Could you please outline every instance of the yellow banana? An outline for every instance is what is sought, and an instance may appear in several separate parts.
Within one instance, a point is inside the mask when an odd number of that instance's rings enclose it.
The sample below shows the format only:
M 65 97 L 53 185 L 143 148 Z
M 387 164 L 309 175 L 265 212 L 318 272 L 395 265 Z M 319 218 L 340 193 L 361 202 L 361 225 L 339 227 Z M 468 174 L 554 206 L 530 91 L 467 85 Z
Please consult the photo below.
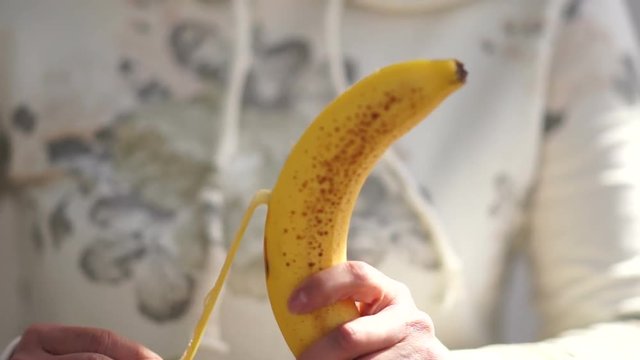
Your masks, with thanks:
M 291 152 L 272 191 L 263 190 L 255 196 L 236 235 L 218 280 L 206 300 L 205 308 L 189 345 L 182 359 L 191 360 L 195 352 L 240 240 L 253 211 L 260 204 L 268 204 L 268 210 L 265 225 L 264 252 L 267 290 L 274 315 L 288 345 L 295 356 L 299 356 L 309 345 L 337 326 L 360 316 L 354 302 L 345 301 L 306 315 L 294 315 L 287 310 L 287 303 L 292 292 L 306 277 L 318 271 L 346 261 L 347 235 L 353 207 L 364 181 L 377 161 L 392 143 L 420 122 L 449 95 L 464 83 L 467 73 L 457 60 L 419 60 L 394 64 L 377 71 L 355 84 L 326 107 L 304 133 Z
M 346 261 L 347 234 L 353 208 L 362 185 L 378 159 L 393 142 L 421 121 L 443 100 L 464 82 L 465 72 L 461 64 L 454 60 L 437 61 L 413 61 L 388 66 L 361 80 L 328 105 L 306 131 L 292 150 L 271 193 L 265 227 L 265 263 L 267 274 L 267 287 L 272 308 L 282 334 L 296 357 L 309 345 L 331 329 L 358 316 L 354 302 L 345 302 L 321 309 L 309 315 L 294 315 L 287 310 L 287 302 L 294 288 L 310 274 Z

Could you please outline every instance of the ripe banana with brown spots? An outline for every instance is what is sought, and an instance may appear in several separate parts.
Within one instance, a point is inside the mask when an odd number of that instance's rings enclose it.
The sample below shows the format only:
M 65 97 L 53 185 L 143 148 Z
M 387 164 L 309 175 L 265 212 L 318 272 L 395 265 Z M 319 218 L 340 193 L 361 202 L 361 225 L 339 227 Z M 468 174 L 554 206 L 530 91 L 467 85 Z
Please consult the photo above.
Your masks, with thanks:
M 417 60 L 390 65 L 379 70 L 359 81 L 330 103 L 309 126 L 292 150 L 281 171 L 273 190 L 263 190 L 257 193 L 248 209 L 215 285 L 206 300 L 205 308 L 183 359 L 192 359 L 245 228 L 255 208 L 261 204 L 267 204 L 268 208 L 265 226 L 264 253 L 267 289 L 273 312 L 285 340 L 295 356 L 299 356 L 309 345 L 332 329 L 359 316 L 355 302 L 344 301 L 306 315 L 292 314 L 287 307 L 288 299 L 300 282 L 313 273 L 346 261 L 347 237 L 352 211 L 364 181 L 386 149 L 395 141 L 419 123 L 445 99 L 465 83 L 466 73 L 461 63 L 455 60 Z

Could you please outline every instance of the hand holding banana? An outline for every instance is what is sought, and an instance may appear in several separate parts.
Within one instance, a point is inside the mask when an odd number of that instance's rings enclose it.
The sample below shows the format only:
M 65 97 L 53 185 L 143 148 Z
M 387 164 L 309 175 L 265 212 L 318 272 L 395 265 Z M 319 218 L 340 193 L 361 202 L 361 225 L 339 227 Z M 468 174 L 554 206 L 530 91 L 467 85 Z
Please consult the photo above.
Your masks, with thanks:
M 363 359 L 432 358 L 446 349 L 435 339 L 429 317 L 416 310 L 408 290 L 366 265 L 356 262 L 346 262 L 347 235 L 352 211 L 363 183 L 377 161 L 392 143 L 420 122 L 449 95 L 464 83 L 466 73 L 461 64 L 454 60 L 421 60 L 395 64 L 381 69 L 356 83 L 325 108 L 304 133 L 291 152 L 272 191 L 262 190 L 257 193 L 246 212 L 215 285 L 207 297 L 204 310 L 190 343 L 182 359 L 192 360 L 247 224 L 255 208 L 263 203 L 268 205 L 264 242 L 266 281 L 271 306 L 284 338 L 295 356 L 304 359 Z
M 311 312 L 339 301 L 350 300 L 358 302 L 361 316 L 330 331 L 302 352 L 297 360 L 338 360 L 347 359 L 370 360 L 424 359 L 437 360 L 445 359 L 448 350 L 435 336 L 433 323 L 427 314 L 417 309 L 408 288 L 403 284 L 387 277 L 379 271 L 363 262 L 345 262 L 311 275 L 294 292 L 290 300 L 290 309 L 295 313 Z

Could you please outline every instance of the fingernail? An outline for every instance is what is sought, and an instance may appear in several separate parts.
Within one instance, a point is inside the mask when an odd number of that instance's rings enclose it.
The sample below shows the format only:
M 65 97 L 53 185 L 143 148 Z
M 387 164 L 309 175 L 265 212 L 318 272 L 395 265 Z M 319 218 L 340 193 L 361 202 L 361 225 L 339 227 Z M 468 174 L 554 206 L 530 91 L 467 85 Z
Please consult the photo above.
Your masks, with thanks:
M 294 293 L 290 299 L 289 304 L 289 310 L 294 313 L 300 313 L 304 312 L 308 303 L 308 299 L 307 294 L 303 291 L 298 291 Z

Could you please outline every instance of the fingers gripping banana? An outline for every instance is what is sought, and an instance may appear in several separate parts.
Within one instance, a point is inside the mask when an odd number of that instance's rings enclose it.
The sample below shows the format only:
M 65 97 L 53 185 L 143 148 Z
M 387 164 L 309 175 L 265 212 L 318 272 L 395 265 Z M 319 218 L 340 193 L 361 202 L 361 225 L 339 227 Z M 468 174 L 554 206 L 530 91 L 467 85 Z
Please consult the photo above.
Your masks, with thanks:
M 297 356 L 313 342 L 337 326 L 360 315 L 353 302 L 345 301 L 307 315 L 294 315 L 287 310 L 287 302 L 292 292 L 300 282 L 311 274 L 345 261 L 348 229 L 354 205 L 363 183 L 377 161 L 392 143 L 420 122 L 449 95 L 465 83 L 466 73 L 462 64 L 454 60 L 421 60 L 395 64 L 381 69 L 355 84 L 326 107 L 304 133 L 292 150 L 271 193 L 262 190 L 254 199 L 233 244 L 238 243 L 253 210 L 262 202 L 268 205 L 265 227 L 264 252 L 267 290 L 274 315 L 290 350 Z M 207 298 L 203 315 L 194 333 L 194 337 L 182 359 L 192 359 L 231 261 L 228 257 L 214 289 Z M 235 251 L 229 252 L 231 258 Z

